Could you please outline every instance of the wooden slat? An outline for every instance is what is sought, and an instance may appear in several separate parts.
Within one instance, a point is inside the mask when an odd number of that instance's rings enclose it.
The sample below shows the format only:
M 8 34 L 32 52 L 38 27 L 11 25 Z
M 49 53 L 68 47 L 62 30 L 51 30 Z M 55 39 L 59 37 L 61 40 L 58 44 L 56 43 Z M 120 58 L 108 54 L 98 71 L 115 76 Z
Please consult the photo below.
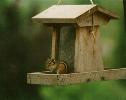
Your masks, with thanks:
M 58 32 L 60 32 L 60 28 L 56 26 L 53 26 L 52 39 L 52 45 L 51 58 L 54 59 L 58 59 L 58 55 L 59 43 L 59 37 L 60 33 Z
M 121 68 L 117 69 L 112 69 L 99 71 L 95 71 L 82 73 L 78 73 L 64 74 L 46 74 L 38 72 L 32 73 L 28 73 L 27 76 L 27 83 L 30 84 L 36 84 L 51 85 L 66 85 L 75 84 L 88 82 L 97 81 L 113 80 L 124 79 L 126 79 L 126 68 Z
M 100 42 L 100 36 L 99 27 L 94 27 L 94 31 L 96 36 L 95 37 L 95 41 L 96 39 L 95 43 L 94 40 L 93 35 L 90 33 L 91 29 L 91 27 L 81 27 L 83 28 L 78 27 L 77 30 L 75 44 L 75 62 L 74 60 L 75 65 L 74 63 L 75 67 L 74 65 L 75 72 L 84 72 L 95 71 L 99 71 L 104 69 L 103 67 L 102 54 Z
M 55 26 L 53 29 L 52 38 L 52 51 L 51 58 L 55 59 L 56 57 L 56 46 L 57 42 L 56 44 L 57 40 L 57 34 Z
M 32 22 L 45 23 L 59 23 L 63 24 L 66 23 L 67 24 L 72 23 L 76 23 L 76 20 L 75 19 L 63 18 L 65 19 L 61 18 L 59 19 L 55 18 L 51 19 L 47 18 L 40 19 L 42 18 L 37 18 L 32 20 L 34 21 Z
M 119 17 L 114 13 L 110 12 L 112 11 L 107 10 L 104 8 L 100 7 L 96 5 L 55 5 L 51 7 L 46 10 L 45 10 L 37 15 L 31 18 L 34 20 L 38 22 L 49 23 L 77 23 L 76 21 L 78 18 L 79 17 L 82 15 L 91 15 L 95 12 L 97 12 L 97 11 L 111 19 L 115 19 Z M 82 18 L 85 19 L 85 17 Z
M 39 18 L 43 18 L 54 19 L 52 18 L 56 19 L 54 18 L 58 19 L 65 18 L 65 19 L 72 18 L 72 19 L 77 17 L 91 9 L 97 5 L 55 5 L 51 7 L 46 10 L 43 11 L 37 15 L 32 18 L 35 19 Z
M 96 12 L 93 14 L 94 22 L 94 26 L 104 25 L 108 23 L 110 20 L 110 18 L 106 15 L 102 13 L 98 12 Z M 81 16 L 77 18 L 77 24 L 81 27 L 88 26 L 92 26 L 92 16 L 88 14 L 86 14 L 88 15 L 85 14 L 81 15 Z
M 78 66 L 78 67 L 79 69 L 79 65 L 78 65 L 79 61 L 79 56 L 78 58 L 79 54 L 79 50 L 78 52 L 79 46 L 79 36 L 80 34 L 79 29 L 80 28 L 76 27 L 76 32 L 75 45 L 75 51 L 74 64 L 74 69 L 75 73 L 77 70 L 75 66 Z

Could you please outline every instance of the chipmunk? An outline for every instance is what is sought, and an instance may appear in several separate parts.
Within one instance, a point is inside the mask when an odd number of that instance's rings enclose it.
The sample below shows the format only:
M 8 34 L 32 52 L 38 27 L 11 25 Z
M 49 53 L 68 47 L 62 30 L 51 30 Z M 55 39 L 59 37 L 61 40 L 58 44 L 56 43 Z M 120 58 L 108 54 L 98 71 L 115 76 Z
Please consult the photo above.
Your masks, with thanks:
M 54 59 L 50 59 L 47 65 L 47 69 L 53 73 L 58 74 L 63 74 L 67 73 L 67 64 L 63 62 L 58 63 L 57 64 L 55 59 Z

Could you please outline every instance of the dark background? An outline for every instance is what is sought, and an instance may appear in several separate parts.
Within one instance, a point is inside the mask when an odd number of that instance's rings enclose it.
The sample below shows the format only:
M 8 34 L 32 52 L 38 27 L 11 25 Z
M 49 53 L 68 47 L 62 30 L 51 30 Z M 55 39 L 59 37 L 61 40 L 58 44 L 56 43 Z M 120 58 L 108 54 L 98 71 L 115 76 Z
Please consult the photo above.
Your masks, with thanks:
M 83 84 L 68 86 L 52 86 L 32 85 L 28 85 L 26 77 L 27 73 L 32 72 L 41 71 L 44 66 L 47 59 L 50 55 L 51 39 L 51 33 L 49 33 L 48 29 L 41 24 L 35 23 L 32 22 L 31 17 L 32 17 L 43 10 L 57 3 L 57 0 L 1 0 L 0 3 L 0 100 L 126 100 L 126 80 L 113 81 L 99 82 L 95 82 L 87 84 Z M 124 0 L 125 4 L 123 4 L 123 0 L 92 0 L 97 4 L 101 5 L 115 12 L 120 16 L 119 20 L 113 20 L 105 26 L 101 26 L 101 34 L 102 38 L 101 38 L 103 50 L 104 63 L 106 67 L 115 68 L 126 67 L 126 40 L 125 42 L 126 34 L 126 27 L 124 27 L 126 20 L 124 22 L 124 5 L 126 7 L 126 0 Z M 89 0 L 63 0 L 63 4 L 90 4 Z

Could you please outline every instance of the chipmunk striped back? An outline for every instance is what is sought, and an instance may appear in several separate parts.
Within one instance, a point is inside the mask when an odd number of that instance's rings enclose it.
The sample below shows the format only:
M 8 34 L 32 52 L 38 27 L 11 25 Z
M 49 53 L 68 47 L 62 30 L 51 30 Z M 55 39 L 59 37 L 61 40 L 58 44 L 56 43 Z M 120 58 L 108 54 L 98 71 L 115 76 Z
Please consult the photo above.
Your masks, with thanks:
M 50 59 L 47 64 L 47 68 L 45 68 L 55 74 L 63 74 L 67 73 L 67 64 L 64 62 L 56 63 L 56 60 L 54 59 Z

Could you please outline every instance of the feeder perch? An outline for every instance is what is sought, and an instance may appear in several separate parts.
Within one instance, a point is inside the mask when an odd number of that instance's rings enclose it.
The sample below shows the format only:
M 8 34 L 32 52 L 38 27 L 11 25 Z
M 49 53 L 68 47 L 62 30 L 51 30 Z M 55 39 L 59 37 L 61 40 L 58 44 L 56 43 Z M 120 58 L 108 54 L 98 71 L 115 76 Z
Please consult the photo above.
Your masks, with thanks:
M 104 69 L 101 46 L 99 29 L 101 24 L 102 25 L 107 24 L 110 20 L 111 19 L 117 19 L 118 17 L 117 15 L 106 9 L 96 5 L 55 5 L 35 16 L 32 19 L 37 22 L 42 23 L 47 26 L 52 28 L 52 43 L 51 58 L 55 58 L 58 62 L 62 61 L 66 62 L 67 66 L 68 73 L 64 74 L 59 74 L 51 73 L 40 72 L 28 73 L 27 76 L 27 83 L 30 84 L 34 84 L 55 85 L 63 85 L 74 84 L 93 81 L 102 80 L 111 80 L 126 79 L 126 68 L 112 69 Z

